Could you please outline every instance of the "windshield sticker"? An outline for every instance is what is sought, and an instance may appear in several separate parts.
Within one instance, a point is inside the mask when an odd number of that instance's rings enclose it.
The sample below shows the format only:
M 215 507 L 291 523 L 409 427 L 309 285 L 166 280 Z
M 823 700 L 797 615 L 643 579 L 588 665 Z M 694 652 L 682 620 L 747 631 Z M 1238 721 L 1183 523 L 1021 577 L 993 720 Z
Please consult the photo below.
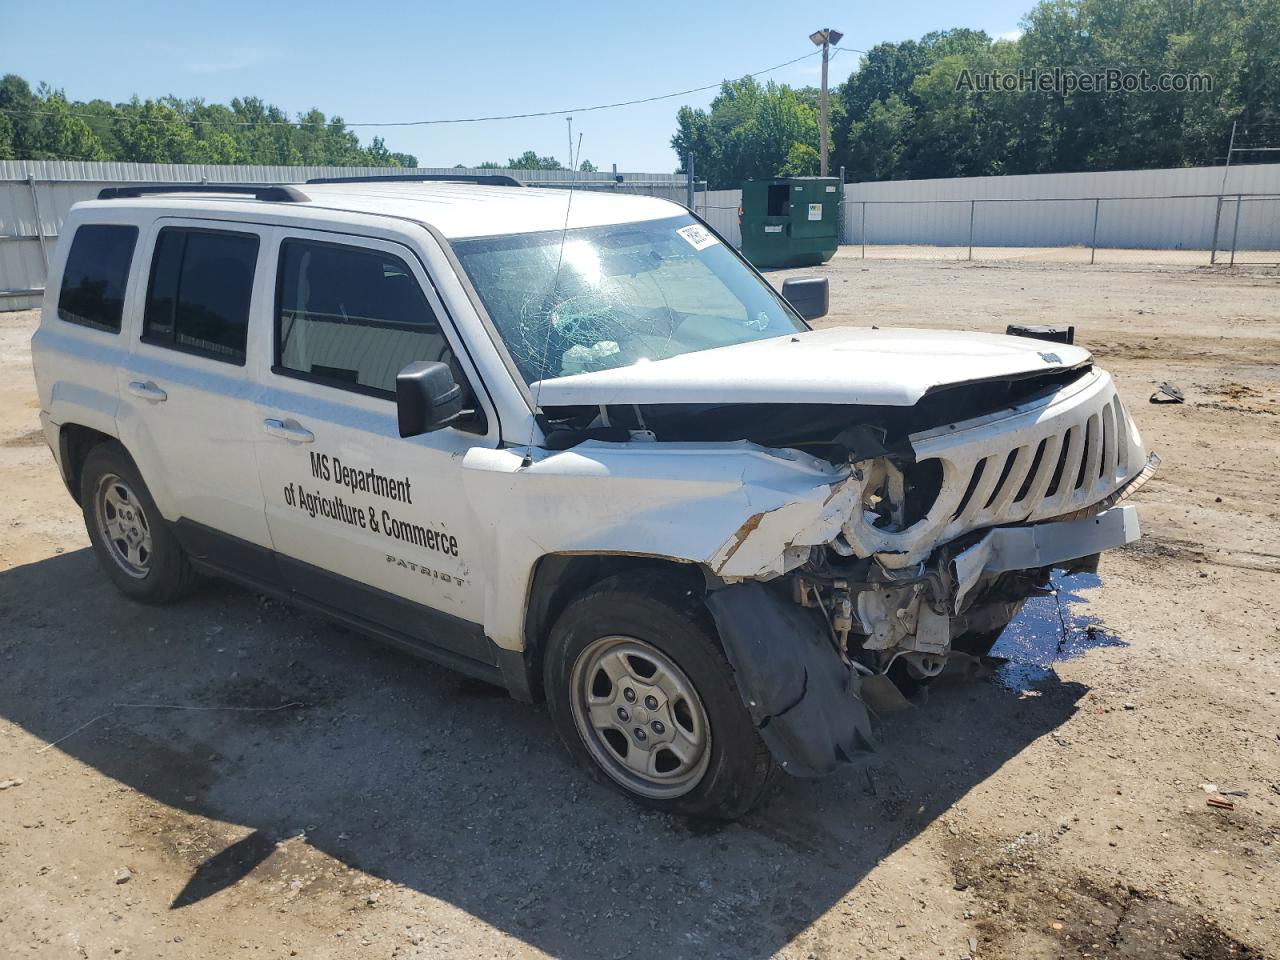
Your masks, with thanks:
M 818 221 L 822 219 L 823 207 L 821 203 L 808 204 L 808 221 Z
M 697 224 L 692 224 L 675 230 L 679 235 L 698 251 L 702 250 L 719 243 L 718 239 L 705 228 Z

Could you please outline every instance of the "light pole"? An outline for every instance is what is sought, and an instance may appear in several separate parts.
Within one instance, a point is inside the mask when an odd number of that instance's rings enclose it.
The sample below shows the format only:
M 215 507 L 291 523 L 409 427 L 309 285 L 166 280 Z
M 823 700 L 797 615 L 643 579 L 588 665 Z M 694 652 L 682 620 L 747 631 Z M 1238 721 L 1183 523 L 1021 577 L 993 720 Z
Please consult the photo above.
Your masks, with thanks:
M 825 28 L 810 34 L 810 40 L 822 49 L 821 91 L 820 100 L 820 175 L 824 177 L 828 174 L 829 133 L 828 78 L 829 49 L 831 45 L 838 45 L 844 34 L 831 28 Z

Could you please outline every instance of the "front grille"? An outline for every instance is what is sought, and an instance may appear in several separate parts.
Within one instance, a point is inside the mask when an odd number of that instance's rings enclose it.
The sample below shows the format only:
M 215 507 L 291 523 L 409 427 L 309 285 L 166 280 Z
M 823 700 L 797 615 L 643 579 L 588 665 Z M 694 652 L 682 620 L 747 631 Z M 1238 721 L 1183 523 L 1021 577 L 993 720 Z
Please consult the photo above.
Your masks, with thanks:
M 980 458 L 970 470 L 966 490 L 951 518 L 952 536 L 969 529 L 1023 521 L 1033 516 L 1043 518 L 1071 512 L 1106 497 L 1129 475 L 1129 457 L 1126 418 L 1118 396 L 1114 393 L 1082 422 L 1052 430 L 1047 435 L 1005 451 Z
M 845 538 L 856 554 L 878 554 L 884 564 L 901 568 L 920 562 L 938 546 L 971 531 L 994 526 L 1054 519 L 1085 509 L 1110 497 L 1142 469 L 1147 456 L 1107 373 L 1095 369 L 1053 394 L 966 421 L 911 435 L 917 467 L 937 460 L 942 479 L 936 500 L 914 516 L 905 530 L 870 529 L 860 510 L 851 515 L 844 528 Z

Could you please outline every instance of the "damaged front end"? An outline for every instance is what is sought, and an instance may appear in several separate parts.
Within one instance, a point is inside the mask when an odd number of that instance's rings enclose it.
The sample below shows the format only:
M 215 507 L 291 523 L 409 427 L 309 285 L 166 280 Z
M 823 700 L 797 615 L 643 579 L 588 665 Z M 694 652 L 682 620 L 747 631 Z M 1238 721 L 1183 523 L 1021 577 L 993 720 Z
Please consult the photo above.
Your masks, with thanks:
M 747 704 L 767 744 L 789 773 L 818 776 L 874 744 L 872 717 L 905 702 L 904 697 L 940 673 L 952 658 L 983 656 L 1029 597 L 1051 592 L 1050 572 L 1095 569 L 1100 552 L 1132 542 L 1140 535 L 1135 507 L 1120 504 L 1153 474 L 1159 459 L 1148 455 L 1107 374 L 1094 370 L 993 412 L 886 439 L 874 456 L 851 454 L 847 474 L 832 486 L 820 508 L 804 514 L 805 524 L 781 534 L 786 507 L 753 518 L 711 559 L 709 605 Z

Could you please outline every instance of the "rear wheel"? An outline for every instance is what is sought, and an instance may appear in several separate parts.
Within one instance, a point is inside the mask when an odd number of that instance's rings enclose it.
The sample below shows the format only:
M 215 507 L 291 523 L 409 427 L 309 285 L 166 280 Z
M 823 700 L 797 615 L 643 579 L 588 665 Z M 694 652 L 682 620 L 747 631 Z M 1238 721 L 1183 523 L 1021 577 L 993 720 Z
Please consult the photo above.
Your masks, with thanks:
M 760 800 L 777 771 L 744 706 L 701 597 L 662 572 L 645 572 L 610 577 L 570 604 L 552 630 L 545 657 L 546 692 L 551 715 L 566 746 L 597 777 L 647 805 L 670 812 L 723 819 L 738 818 Z
M 143 602 L 164 603 L 185 593 L 194 580 L 194 574 L 183 551 L 161 516 L 133 462 L 117 443 L 105 443 L 91 449 L 81 471 L 81 504 L 89 537 L 104 571 L 122 593 Z

